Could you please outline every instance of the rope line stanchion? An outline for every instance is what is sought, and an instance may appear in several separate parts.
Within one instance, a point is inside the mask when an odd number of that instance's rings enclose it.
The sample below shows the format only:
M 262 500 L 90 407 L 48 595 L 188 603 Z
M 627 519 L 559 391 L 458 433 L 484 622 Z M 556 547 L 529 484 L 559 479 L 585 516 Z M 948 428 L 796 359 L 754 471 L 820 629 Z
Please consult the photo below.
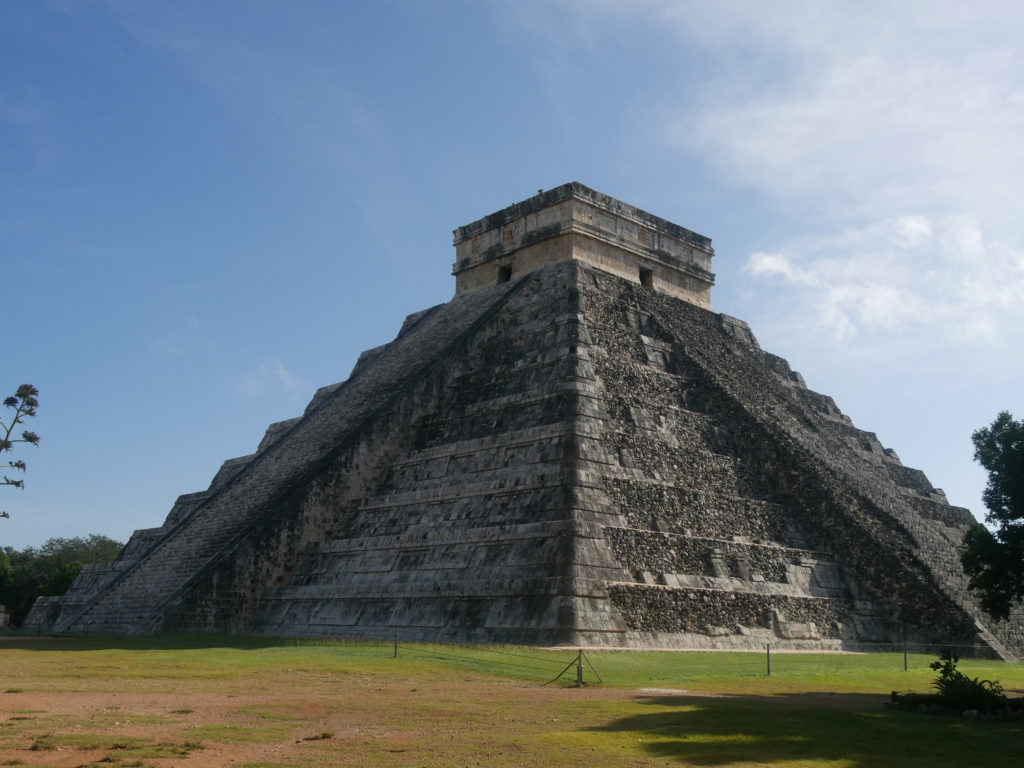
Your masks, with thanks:
M 580 654 L 586 661 L 588 665 L 594 673 L 600 683 L 603 683 L 603 680 L 597 670 L 592 663 L 589 658 L 581 650 Z
M 546 686 L 558 680 L 568 671 L 575 666 L 576 670 L 576 680 L 575 687 L 584 687 L 584 681 L 583 665 L 584 660 L 594 673 L 599 682 L 603 683 L 603 680 L 591 661 L 580 648 L 577 652 L 576 656 L 553 678 L 543 684 Z
M 570 669 L 577 663 L 578 659 L 575 658 L 567 664 L 556 676 L 544 684 L 545 686 L 551 684 L 559 679 Z

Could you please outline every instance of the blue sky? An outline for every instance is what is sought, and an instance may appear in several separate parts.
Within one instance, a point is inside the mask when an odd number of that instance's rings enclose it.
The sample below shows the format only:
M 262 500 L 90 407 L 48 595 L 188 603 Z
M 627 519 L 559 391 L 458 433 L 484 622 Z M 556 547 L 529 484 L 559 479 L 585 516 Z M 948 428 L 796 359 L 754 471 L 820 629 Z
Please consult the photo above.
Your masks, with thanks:
M 984 472 L 973 463 L 970 433 L 1005 409 L 1024 417 L 1024 229 L 1019 190 L 1024 164 L 1023 10 L 1006 3 L 672 2 L 665 0 L 553 0 L 400 2 L 0 0 L 0 239 L 5 327 L 0 390 L 29 381 L 40 388 L 39 447 L 17 451 L 28 463 L 25 490 L 0 489 L 0 544 L 18 547 L 94 532 L 125 540 L 134 528 L 159 526 L 177 495 L 204 489 L 223 460 L 254 451 L 268 423 L 300 414 L 316 387 L 345 379 L 360 350 L 391 340 L 406 314 L 447 300 L 453 292 L 451 230 L 536 192 L 574 179 L 714 239 L 715 309 L 748 320 L 764 348 L 787 358 L 815 390 L 832 395 L 845 413 L 980 517 Z

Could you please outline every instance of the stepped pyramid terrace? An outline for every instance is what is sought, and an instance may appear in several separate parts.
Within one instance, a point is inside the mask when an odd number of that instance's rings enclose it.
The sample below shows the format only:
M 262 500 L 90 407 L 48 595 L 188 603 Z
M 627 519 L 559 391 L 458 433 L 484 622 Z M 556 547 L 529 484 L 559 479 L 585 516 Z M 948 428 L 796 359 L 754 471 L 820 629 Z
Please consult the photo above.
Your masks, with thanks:
M 809 390 L 784 359 L 762 349 L 746 322 L 711 310 L 713 248 L 709 239 L 574 182 L 535 196 L 455 230 L 455 295 L 449 302 L 409 315 L 394 341 L 363 353 L 346 381 L 321 388 L 300 417 L 271 425 L 253 454 L 225 461 L 206 490 L 179 496 L 161 527 L 136 531 L 115 563 L 86 567 L 66 596 L 39 599 L 25 625 L 39 630 L 112 633 L 209 632 L 332 637 L 391 637 L 442 641 L 655 648 L 890 650 L 909 642 L 974 645 L 1009 660 L 1024 649 L 1022 612 L 996 623 L 980 612 L 961 571 L 957 547 L 974 519 L 870 433 L 854 426 L 830 397 Z

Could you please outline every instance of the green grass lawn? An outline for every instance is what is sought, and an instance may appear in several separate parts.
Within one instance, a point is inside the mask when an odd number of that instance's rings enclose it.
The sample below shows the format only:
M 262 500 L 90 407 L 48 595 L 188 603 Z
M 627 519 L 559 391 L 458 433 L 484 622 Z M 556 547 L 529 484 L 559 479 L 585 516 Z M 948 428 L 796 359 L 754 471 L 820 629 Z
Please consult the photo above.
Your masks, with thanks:
M 912 655 L 904 672 L 902 654 L 772 654 L 770 677 L 763 653 L 658 653 L 603 651 L 587 653 L 583 689 L 572 688 L 574 668 L 560 681 L 550 682 L 576 653 L 522 648 L 461 648 L 401 643 L 397 659 L 390 644 L 280 642 L 268 639 L 187 637 L 103 638 L 6 638 L 0 641 L 0 765 L 187 765 L 217 752 L 227 764 L 283 768 L 293 766 L 380 765 L 610 766 L 614 765 L 883 767 L 930 766 L 1019 766 L 1024 760 L 1024 722 L 986 722 L 892 711 L 883 706 L 892 690 L 928 692 L 935 673 L 927 667 L 935 657 Z M 1024 665 L 964 660 L 959 667 L 970 676 L 1000 680 L 1009 693 L 1024 696 Z M 80 762 L 56 761 L 70 754 L 80 755 Z

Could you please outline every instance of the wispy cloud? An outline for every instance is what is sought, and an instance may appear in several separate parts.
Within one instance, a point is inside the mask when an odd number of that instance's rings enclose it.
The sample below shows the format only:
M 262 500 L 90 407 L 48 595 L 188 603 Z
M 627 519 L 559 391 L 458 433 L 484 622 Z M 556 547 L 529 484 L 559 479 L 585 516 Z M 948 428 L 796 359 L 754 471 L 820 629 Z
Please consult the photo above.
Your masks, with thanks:
M 1024 50 L 1018 41 L 1024 9 L 997 3 L 910 2 L 890 4 L 828 2 L 760 4 L 728 1 L 682 11 L 676 3 L 649 2 L 687 43 L 715 52 L 716 74 L 702 85 L 701 98 L 670 122 L 666 139 L 678 148 L 699 154 L 735 185 L 756 189 L 790 216 L 789 231 L 767 250 L 750 255 L 744 271 L 754 283 L 785 292 L 791 311 L 809 322 L 824 323 L 827 338 L 893 338 L 924 331 L 955 343 L 1007 343 L 1024 329 L 1024 303 L 1016 299 L 1024 288 L 1024 237 L 1019 214 L 1019 180 L 1024 173 Z
M 697 115 L 689 111 L 670 126 L 671 141 L 702 153 L 737 182 L 810 207 L 827 216 L 881 216 L 913 209 L 947 213 L 982 213 L 1007 221 L 1015 204 L 1003 194 L 1013 189 L 1024 165 L 1024 89 L 1019 74 L 1024 68 L 1024 53 L 1016 34 L 1024 20 L 1024 9 L 984 2 L 977 4 L 907 2 L 880 6 L 823 1 L 816 3 L 716 3 L 715 10 L 682 14 L 669 5 L 664 12 L 690 42 L 719 48 L 720 74 L 706 83 Z
M 199 319 L 194 315 L 177 315 L 163 318 L 161 333 L 151 342 L 151 351 L 159 357 L 181 358 L 198 350 L 208 350 L 214 346 L 214 341 L 206 332 Z
M 246 397 L 258 397 L 268 393 L 283 393 L 293 398 L 303 394 L 309 389 L 308 383 L 296 376 L 285 367 L 280 360 L 275 358 L 261 363 L 256 370 L 244 377 L 240 384 L 240 390 Z
M 950 344 L 996 343 L 1002 330 L 1018 328 L 1022 315 L 1019 297 L 1024 294 L 1024 250 L 996 241 L 987 241 L 976 220 L 968 217 L 944 217 L 936 220 L 917 215 L 886 219 L 833 235 L 802 238 L 786 244 L 779 252 L 756 252 L 746 262 L 745 271 L 757 280 L 793 291 L 810 333 L 821 327 L 829 339 L 849 339 L 859 334 L 915 333 L 921 330 Z

